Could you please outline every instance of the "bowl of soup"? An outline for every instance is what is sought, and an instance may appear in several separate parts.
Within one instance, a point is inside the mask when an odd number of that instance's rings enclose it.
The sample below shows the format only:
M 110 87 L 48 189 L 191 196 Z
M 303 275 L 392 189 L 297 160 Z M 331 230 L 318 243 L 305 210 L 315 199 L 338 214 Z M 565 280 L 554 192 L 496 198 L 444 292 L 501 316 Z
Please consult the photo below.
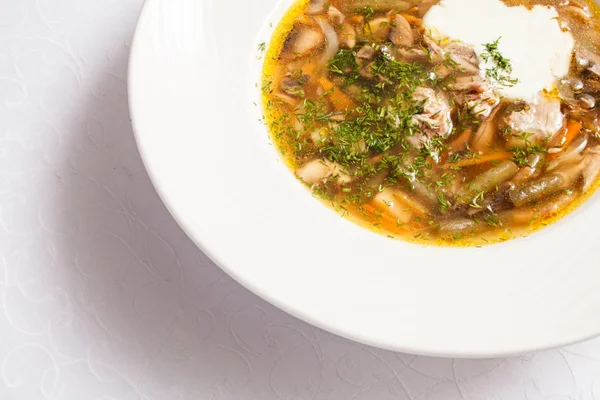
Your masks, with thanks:
M 337 334 L 383 348 L 429 355 L 483 357 L 515 354 L 579 341 L 600 334 L 600 293 L 600 254 L 595 247 L 600 211 L 597 192 L 600 171 L 600 13 L 593 1 L 519 0 L 264 0 L 259 4 L 237 1 L 215 3 L 186 0 L 175 3 L 149 0 L 144 8 L 132 49 L 129 82 L 130 105 L 139 148 L 154 185 L 178 223 L 208 256 L 243 285 L 291 314 Z

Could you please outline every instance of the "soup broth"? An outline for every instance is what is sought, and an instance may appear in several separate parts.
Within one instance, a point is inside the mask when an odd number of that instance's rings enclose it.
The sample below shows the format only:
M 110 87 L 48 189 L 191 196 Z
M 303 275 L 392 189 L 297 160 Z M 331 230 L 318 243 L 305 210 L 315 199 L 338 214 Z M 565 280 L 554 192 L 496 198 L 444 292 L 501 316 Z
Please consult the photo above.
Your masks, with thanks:
M 508 14 L 520 6 L 522 15 L 543 19 L 547 12 L 557 15 L 542 22 L 551 28 L 566 55 L 564 69 L 556 55 L 549 54 L 551 73 L 565 69 L 549 84 L 528 96 L 523 95 L 535 77 L 517 76 L 522 59 L 511 60 L 506 54 L 519 54 L 502 35 L 476 43 L 468 43 L 445 35 L 427 22 L 443 11 L 438 0 L 311 0 L 298 2 L 281 21 L 266 52 L 262 86 L 266 125 L 289 168 L 318 198 L 344 216 L 368 228 L 390 237 L 436 245 L 480 245 L 507 240 L 540 229 L 574 209 L 597 188 L 600 171 L 600 116 L 597 102 L 600 98 L 600 22 L 596 5 L 580 0 L 507 0 L 502 3 Z M 441 6 L 450 7 L 452 0 L 443 0 Z

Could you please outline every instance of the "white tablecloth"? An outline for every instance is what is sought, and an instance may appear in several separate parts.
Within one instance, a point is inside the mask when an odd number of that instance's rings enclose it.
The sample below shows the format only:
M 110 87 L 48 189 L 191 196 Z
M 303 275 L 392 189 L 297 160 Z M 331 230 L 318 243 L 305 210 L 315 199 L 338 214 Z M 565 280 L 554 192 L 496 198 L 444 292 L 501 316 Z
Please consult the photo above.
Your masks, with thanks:
M 237 285 L 206 258 L 179 229 L 159 200 L 143 168 L 132 136 L 126 98 L 126 66 L 131 39 L 142 0 L 0 0 L 0 399 L 34 400 L 155 399 L 414 399 L 533 400 L 600 399 L 600 340 L 517 358 L 479 361 L 435 359 L 382 351 L 338 338 L 286 315 Z

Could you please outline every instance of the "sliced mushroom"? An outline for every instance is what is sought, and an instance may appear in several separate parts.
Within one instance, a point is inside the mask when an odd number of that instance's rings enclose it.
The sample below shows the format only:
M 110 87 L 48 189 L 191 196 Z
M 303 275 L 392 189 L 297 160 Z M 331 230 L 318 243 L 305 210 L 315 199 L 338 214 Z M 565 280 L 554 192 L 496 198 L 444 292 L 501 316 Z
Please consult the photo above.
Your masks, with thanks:
M 567 105 L 572 108 L 578 107 L 578 101 L 576 97 L 583 92 L 585 88 L 584 83 L 581 79 L 572 76 L 568 76 L 559 80 L 557 86 L 559 96 L 562 101 Z
M 323 32 L 311 27 L 304 25 L 297 25 L 292 30 L 286 39 L 280 56 L 285 59 L 293 59 L 305 57 L 322 47 L 325 43 L 325 36 Z
M 390 21 L 388 17 L 377 17 L 365 23 L 364 32 L 365 36 L 373 39 L 382 41 L 386 39 L 389 35 L 391 30 L 391 26 Z
M 339 42 L 337 33 L 331 25 L 323 18 L 319 18 L 317 21 L 325 37 L 326 45 L 324 50 L 320 58 L 323 65 L 336 55 L 339 50 Z
M 371 61 L 375 59 L 376 55 L 376 50 L 372 47 L 368 45 L 364 45 L 357 53 L 356 56 L 357 60 L 366 60 Z
M 298 71 L 293 73 L 287 73 L 281 81 L 281 89 L 287 94 L 294 97 L 305 97 L 304 86 L 309 80 L 310 76 L 302 73 L 302 71 Z
M 600 55 L 596 54 L 588 49 L 582 45 L 578 45 L 575 50 L 575 58 L 577 66 L 582 70 L 587 70 L 597 77 L 600 77 Z
M 359 66 L 359 74 L 363 77 L 367 79 L 373 79 L 374 77 L 373 67 L 375 58 L 377 53 L 371 46 L 365 45 L 357 52 L 356 57 L 357 62 Z
M 427 1 L 422 1 L 417 4 L 418 10 L 418 17 L 422 18 L 434 5 L 438 3 L 438 0 L 425 0 Z
M 413 46 L 414 42 L 414 37 L 410 23 L 401 15 L 399 13 L 395 18 L 391 28 L 390 37 L 391 42 L 397 46 L 401 46 L 408 47 Z
M 339 39 L 340 47 L 351 49 L 356 46 L 356 31 L 353 25 L 347 22 L 343 24 L 343 25 L 341 30 L 339 34 Z
M 592 79 L 589 79 L 584 82 L 584 90 L 587 92 L 596 93 L 600 93 L 600 81 Z
M 328 1 L 326 0 L 310 0 L 310 2 L 306 12 L 309 15 L 313 15 L 322 14 L 326 12 Z
M 571 77 L 566 77 L 561 79 L 558 84 L 559 94 L 562 96 L 568 96 L 572 97 L 574 95 L 581 94 L 584 90 L 585 87 L 583 82 L 578 78 L 570 76 Z
M 577 99 L 579 107 L 583 109 L 588 110 L 594 108 L 596 104 L 596 101 L 594 97 L 589 94 L 585 93 L 580 95 Z
M 409 49 L 399 48 L 396 53 L 396 58 L 399 60 L 410 63 L 424 63 L 428 61 L 429 57 L 427 53 L 423 49 L 417 48 L 413 48 Z
M 375 78 L 374 70 L 373 70 L 375 63 L 373 62 L 369 62 L 362 66 L 360 67 L 358 71 L 360 76 L 366 79 L 370 80 Z
M 339 26 L 343 24 L 345 22 L 346 18 L 344 14 L 338 9 L 335 7 L 330 5 L 327 12 L 328 16 L 330 20 L 334 25 L 335 26 Z

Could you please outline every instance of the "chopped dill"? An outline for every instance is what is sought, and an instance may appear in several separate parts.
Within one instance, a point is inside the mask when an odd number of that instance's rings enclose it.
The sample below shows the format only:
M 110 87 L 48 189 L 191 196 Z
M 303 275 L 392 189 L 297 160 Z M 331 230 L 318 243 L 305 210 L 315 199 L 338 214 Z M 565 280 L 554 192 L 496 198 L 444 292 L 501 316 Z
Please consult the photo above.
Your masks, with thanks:
M 518 83 L 518 78 L 511 78 L 512 70 L 513 72 L 511 61 L 500 53 L 499 48 L 499 42 L 501 38 L 498 38 L 497 40 L 491 43 L 484 44 L 486 50 L 481 54 L 481 58 L 486 62 L 493 62 L 494 66 L 486 70 L 486 76 L 501 86 L 512 87 Z

